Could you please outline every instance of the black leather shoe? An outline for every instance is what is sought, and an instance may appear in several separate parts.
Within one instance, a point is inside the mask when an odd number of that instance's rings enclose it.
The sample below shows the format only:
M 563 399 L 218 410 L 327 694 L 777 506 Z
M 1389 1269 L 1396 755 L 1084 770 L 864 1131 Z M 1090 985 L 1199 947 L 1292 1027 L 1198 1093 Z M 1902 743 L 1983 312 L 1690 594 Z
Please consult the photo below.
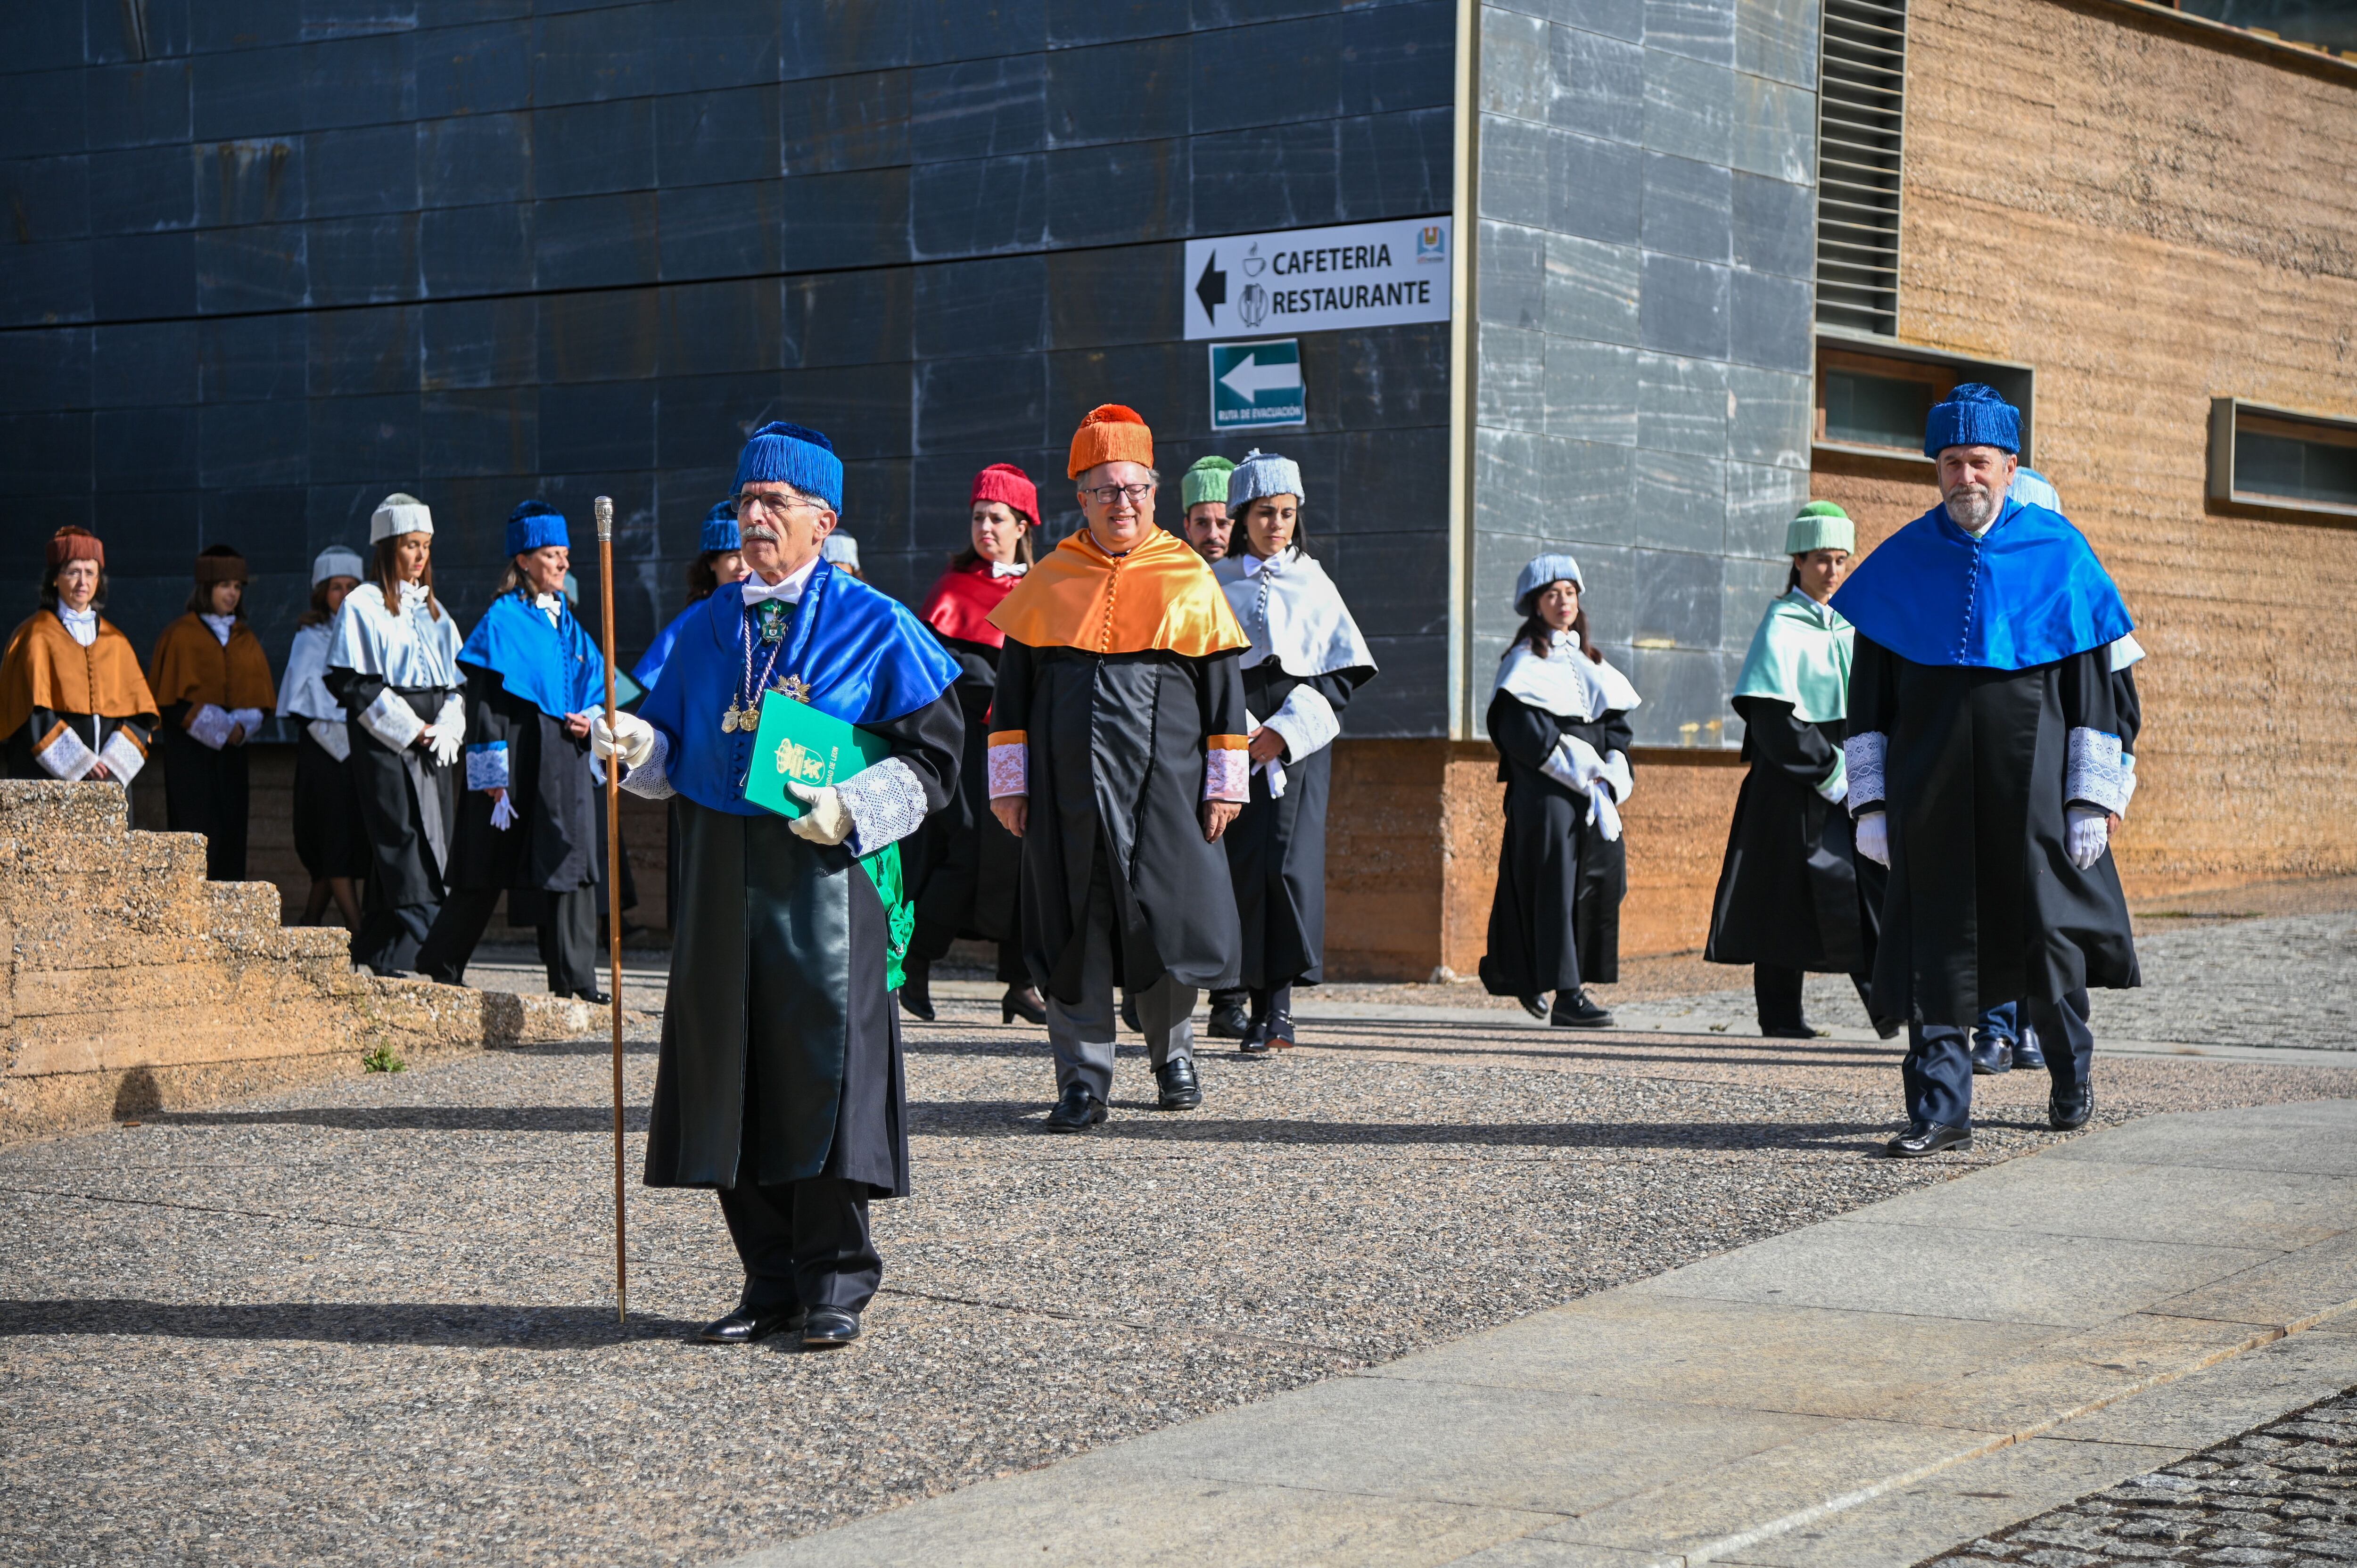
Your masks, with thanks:
M 1036 988 L 1027 984 L 1010 984 L 1001 1000 L 1002 1024 L 1011 1023 L 1017 1016 L 1036 1026 L 1047 1023 L 1047 1014 L 1043 999 Z
M 1983 1076 L 2000 1074 L 2009 1071 L 2015 1064 L 2010 1042 L 1996 1037 L 1985 1043 L 1975 1041 L 1970 1052 L 1973 1075 Z
M 838 1307 L 820 1306 L 810 1309 L 802 1332 L 801 1342 L 805 1348 L 827 1348 L 845 1346 L 861 1336 L 861 1324 L 857 1314 Z
M 1567 992 L 1558 992 L 1549 1019 L 1551 1025 L 1587 1028 L 1603 1028 L 1611 1026 L 1614 1021 L 1611 1013 L 1587 997 L 1583 989 Z
M 1816 1030 L 1803 1023 L 1799 1025 L 1770 1026 L 1763 1025 L 1760 1028 L 1760 1036 L 1765 1038 L 1812 1039 L 1816 1038 Z
M 2050 1094 L 2049 1115 L 2050 1128 L 2058 1131 L 2075 1130 L 2084 1125 L 2091 1117 L 2094 1103 L 2094 1096 L 2091 1085 L 2072 1095 L 2057 1092 Z
M 1900 1035 L 1905 1026 L 1903 1020 L 1874 1019 L 1872 1025 L 1879 1039 L 1886 1041 L 1895 1038 Z
M 923 1022 L 936 1022 L 936 1009 L 930 996 L 930 967 L 904 962 L 904 982 L 899 994 L 900 1007 L 910 1015 Z
M 594 989 L 577 991 L 574 993 L 576 998 L 592 1005 L 609 1006 L 612 1001 L 610 993 Z
M 1174 1058 L 1155 1070 L 1159 1090 L 1159 1109 L 1167 1112 L 1190 1110 L 1199 1107 L 1202 1099 L 1198 1077 L 1191 1059 Z
M 1046 1125 L 1050 1132 L 1079 1133 L 1104 1121 L 1107 1113 L 1105 1105 L 1083 1085 L 1075 1082 L 1065 1090 L 1047 1117 Z
M 1297 1034 L 1295 1023 L 1288 1012 L 1275 1011 L 1258 1027 L 1257 1034 L 1265 1049 L 1288 1050 L 1294 1047 Z
M 1211 1037 L 1243 1041 L 1249 1038 L 1252 1032 L 1251 1020 L 1241 999 L 1222 993 L 1213 995 L 1206 1034 Z
M 1547 1018 L 1549 1010 L 1546 998 L 1541 993 L 1518 997 L 1519 1004 L 1534 1019 L 1544 1020 Z
M 806 1316 L 799 1306 L 758 1309 L 741 1306 L 704 1327 L 697 1337 L 704 1343 L 728 1345 L 750 1344 L 780 1332 L 791 1332 L 802 1328 Z
M 1905 1159 L 1925 1157 L 1949 1149 L 1968 1150 L 1972 1147 L 1973 1135 L 1970 1128 L 1934 1123 L 1910 1125 L 1908 1131 L 1886 1144 L 1886 1153 L 1889 1157 Z
M 2036 1030 L 2025 1024 L 2020 1026 L 2020 1034 L 2012 1049 L 2012 1065 L 2017 1069 L 2041 1070 L 2048 1065 L 2039 1043 Z

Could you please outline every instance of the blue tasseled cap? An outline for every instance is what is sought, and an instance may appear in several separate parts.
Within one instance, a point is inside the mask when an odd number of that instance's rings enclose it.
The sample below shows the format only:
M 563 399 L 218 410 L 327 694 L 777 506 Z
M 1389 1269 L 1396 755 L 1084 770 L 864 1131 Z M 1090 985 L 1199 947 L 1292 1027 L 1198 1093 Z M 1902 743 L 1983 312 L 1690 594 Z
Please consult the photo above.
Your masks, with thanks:
M 705 553 L 740 551 L 742 546 L 741 533 L 735 506 L 732 502 L 723 501 L 713 506 L 702 523 L 699 550 Z
M 843 487 L 843 466 L 825 435 L 790 423 L 771 422 L 756 430 L 744 449 L 736 476 L 736 487 L 740 491 L 750 483 L 784 482 L 841 511 Z
M 1985 445 L 2018 454 L 2020 414 L 1994 387 L 1982 383 L 1961 383 L 1955 387 L 1948 401 L 1933 405 L 1928 416 L 1924 446 L 1925 456 L 1935 458 L 1948 446 Z
M 1241 517 L 1247 504 L 1254 499 L 1288 493 L 1306 502 L 1305 488 L 1298 467 L 1292 459 L 1254 449 L 1234 467 L 1228 478 L 1227 503 L 1232 516 Z
M 1526 617 L 1533 614 L 1538 594 L 1555 581 L 1569 581 L 1585 592 L 1584 581 L 1577 559 L 1566 553 L 1544 553 L 1532 559 L 1519 573 L 1515 586 L 1514 613 Z
M 536 499 L 523 501 L 511 511 L 506 523 L 505 539 L 506 554 L 512 556 L 550 545 L 569 547 L 569 535 L 565 518 L 554 509 Z

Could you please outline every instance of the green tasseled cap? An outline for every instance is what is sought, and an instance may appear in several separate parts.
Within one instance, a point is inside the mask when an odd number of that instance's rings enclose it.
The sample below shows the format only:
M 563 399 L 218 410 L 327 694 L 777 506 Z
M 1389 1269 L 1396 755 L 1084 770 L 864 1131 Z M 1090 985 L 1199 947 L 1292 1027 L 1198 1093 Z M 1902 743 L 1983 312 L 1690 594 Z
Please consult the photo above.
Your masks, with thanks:
M 1186 471 L 1182 479 L 1182 510 L 1204 501 L 1216 501 L 1225 505 L 1228 496 L 1229 478 L 1235 467 L 1234 463 L 1222 456 L 1212 456 L 1200 459 Z
M 1840 506 L 1829 501 L 1813 501 L 1804 505 L 1788 525 L 1784 548 L 1787 554 L 1799 554 L 1820 549 L 1838 549 L 1848 553 L 1856 550 L 1856 532 L 1853 521 Z

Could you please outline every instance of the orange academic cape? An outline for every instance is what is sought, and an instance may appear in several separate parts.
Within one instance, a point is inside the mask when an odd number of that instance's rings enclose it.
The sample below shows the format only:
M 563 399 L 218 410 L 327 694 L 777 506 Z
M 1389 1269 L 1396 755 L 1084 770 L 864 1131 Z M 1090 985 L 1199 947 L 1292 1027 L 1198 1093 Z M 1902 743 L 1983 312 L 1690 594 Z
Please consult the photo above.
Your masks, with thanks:
M 0 736 L 15 735 L 37 710 L 156 723 L 158 710 L 128 639 L 102 617 L 96 639 L 89 650 L 79 646 L 55 613 L 46 608 L 36 612 L 12 632 L 0 664 Z
M 1105 553 L 1086 528 L 1067 539 L 1027 574 L 987 618 L 1006 636 L 1032 647 L 1063 646 L 1100 654 L 1121 654 L 1159 650 L 1201 658 L 1250 646 L 1215 578 L 1192 546 L 1159 527 L 1149 526 L 1135 547 L 1117 558 Z
M 167 708 L 176 703 L 211 704 L 231 711 L 243 708 L 269 711 L 275 707 L 275 692 L 266 657 L 257 637 L 243 618 L 236 622 L 225 647 L 196 612 L 189 612 L 169 624 L 158 638 L 150 664 L 147 684 L 156 703 Z

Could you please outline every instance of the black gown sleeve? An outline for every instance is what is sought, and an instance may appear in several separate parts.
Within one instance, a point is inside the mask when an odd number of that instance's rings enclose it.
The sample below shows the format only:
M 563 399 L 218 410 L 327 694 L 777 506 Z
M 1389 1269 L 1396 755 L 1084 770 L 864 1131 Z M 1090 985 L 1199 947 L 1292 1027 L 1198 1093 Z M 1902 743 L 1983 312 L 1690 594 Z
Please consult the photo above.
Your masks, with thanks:
M 1035 652 L 1028 646 L 1010 638 L 1001 649 L 989 724 L 991 732 L 1027 731 L 1034 679 Z
M 1797 719 L 1792 703 L 1761 696 L 1738 696 L 1732 703 L 1746 721 L 1746 736 L 1754 754 L 1754 766 L 1770 768 L 1813 789 L 1830 779 L 1837 764 L 1838 752 L 1815 725 Z
M 1603 732 L 1606 743 L 1598 748 L 1605 756 L 1618 750 L 1625 757 L 1633 743 L 1633 730 L 1624 711 L 1612 710 L 1606 713 L 1594 722 Z
M 1562 729 L 1555 716 L 1525 703 L 1501 689 L 1493 697 L 1486 716 L 1490 737 L 1502 755 L 1534 770 L 1541 768 L 1561 738 Z M 1626 736 L 1625 720 L 1620 727 Z
M 1189 660 L 1193 670 L 1205 736 L 1244 736 L 1246 703 L 1242 662 L 1243 650 Z
M 381 675 L 364 674 L 348 668 L 330 667 L 323 673 L 322 682 L 328 692 L 346 711 L 350 718 L 355 721 L 372 705 L 388 684 Z
M 2134 755 L 2141 725 L 2141 706 L 2133 667 L 2113 671 L 2108 678 L 2124 754 Z
M 1896 721 L 1897 686 L 1897 657 L 1861 632 L 1856 636 L 1847 705 L 1847 735 L 1856 736 L 1870 731 L 1889 734 Z
M 909 766 L 923 788 L 928 813 L 938 811 L 947 804 L 956 789 L 963 736 L 963 713 L 953 682 L 930 703 L 893 720 L 865 724 L 858 726 L 888 741 L 893 755 Z
M 534 793 L 525 777 L 526 757 L 520 732 L 523 724 L 537 724 L 540 710 L 507 694 L 501 678 L 494 671 L 469 663 L 464 667 L 468 746 L 504 742 L 507 746 L 511 785 L 528 798 Z M 463 762 L 456 781 L 461 790 L 467 789 Z

